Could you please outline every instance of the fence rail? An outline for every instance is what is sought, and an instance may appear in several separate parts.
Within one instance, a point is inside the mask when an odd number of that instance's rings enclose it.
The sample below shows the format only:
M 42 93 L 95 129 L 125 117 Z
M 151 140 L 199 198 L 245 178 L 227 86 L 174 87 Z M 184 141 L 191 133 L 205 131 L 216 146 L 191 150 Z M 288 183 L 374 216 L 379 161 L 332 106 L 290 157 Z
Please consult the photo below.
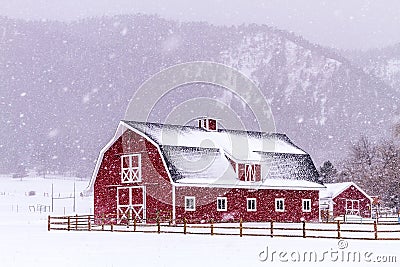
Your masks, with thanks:
M 134 219 L 128 221 L 124 224 L 117 224 L 117 220 L 113 218 L 97 217 L 93 215 L 76 215 L 74 216 L 48 216 L 48 231 L 55 230 L 78 231 L 100 231 L 123 232 L 162 233 L 177 233 L 186 234 L 213 235 L 248 236 L 289 237 L 316 238 L 359 239 L 360 240 L 400 240 L 400 224 L 388 223 L 365 223 L 361 224 L 337 222 L 333 223 L 283 223 L 279 222 L 253 223 L 243 221 L 227 223 L 214 223 L 212 219 L 207 223 L 191 223 L 190 225 L 186 219 L 176 220 L 173 224 L 171 220 L 155 219 L 156 223 L 144 223 L 138 222 Z

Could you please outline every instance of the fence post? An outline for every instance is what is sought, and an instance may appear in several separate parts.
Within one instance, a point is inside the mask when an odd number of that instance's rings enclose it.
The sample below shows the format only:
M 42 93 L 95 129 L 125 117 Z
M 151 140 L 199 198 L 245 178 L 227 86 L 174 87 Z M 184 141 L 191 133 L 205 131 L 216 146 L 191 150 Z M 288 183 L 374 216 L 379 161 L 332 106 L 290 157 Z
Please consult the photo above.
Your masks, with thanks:
M 48 231 L 52 230 L 51 229 L 51 218 L 49 214 L 48 216 Z
M 306 238 L 306 223 L 304 220 L 302 223 L 303 234 L 303 238 Z
M 88 231 L 91 231 L 91 218 L 90 217 L 92 216 L 88 215 Z
M 185 217 L 184 219 L 184 234 L 188 233 L 187 232 L 187 221 Z
M 67 230 L 70 231 L 70 216 L 68 216 L 67 219 L 68 225 Z
M 378 222 L 374 221 L 374 239 L 377 240 L 378 238 L 377 223 Z
M 136 230 L 136 216 L 133 220 L 134 224 L 134 233 Z
M 273 224 L 274 224 L 272 220 L 270 222 L 270 233 L 271 239 L 273 236 Z
M 214 228 L 213 223 L 213 219 L 211 219 L 211 226 L 210 224 L 211 235 L 214 235 Z
M 158 215 L 157 217 L 157 231 L 159 235 L 160 233 L 160 219 Z
M 341 238 L 341 234 L 340 229 L 341 229 L 340 225 L 340 221 L 338 219 L 337 224 L 337 238 L 340 239 Z
M 75 223 L 75 230 L 78 230 L 78 214 L 76 214 Z
M 242 237 L 243 233 L 243 229 L 242 222 L 243 224 L 242 219 L 242 218 L 240 218 L 240 237 Z

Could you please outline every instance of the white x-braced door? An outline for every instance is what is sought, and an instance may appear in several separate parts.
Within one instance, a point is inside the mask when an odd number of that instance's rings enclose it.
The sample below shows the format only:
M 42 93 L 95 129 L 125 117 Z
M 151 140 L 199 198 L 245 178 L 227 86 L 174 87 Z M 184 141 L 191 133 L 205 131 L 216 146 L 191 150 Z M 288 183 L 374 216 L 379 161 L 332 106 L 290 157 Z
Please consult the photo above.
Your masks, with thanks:
M 146 223 L 146 190 L 145 186 L 132 186 L 130 187 L 117 187 L 117 217 L 118 223 L 128 222 L 132 223 L 134 219 L 138 222 Z

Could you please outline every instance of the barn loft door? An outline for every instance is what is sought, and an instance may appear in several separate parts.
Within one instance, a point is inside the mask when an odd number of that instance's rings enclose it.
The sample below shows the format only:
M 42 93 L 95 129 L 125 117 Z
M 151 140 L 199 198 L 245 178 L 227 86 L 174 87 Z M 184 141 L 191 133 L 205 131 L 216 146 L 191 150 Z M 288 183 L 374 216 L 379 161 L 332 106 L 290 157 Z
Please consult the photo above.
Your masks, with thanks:
M 123 223 L 128 222 L 132 223 L 134 219 L 138 222 L 146 223 L 146 190 L 145 186 L 133 186 L 131 187 L 123 187 L 117 188 L 117 217 L 118 223 Z
M 360 215 L 359 204 L 359 200 L 346 199 L 346 215 Z

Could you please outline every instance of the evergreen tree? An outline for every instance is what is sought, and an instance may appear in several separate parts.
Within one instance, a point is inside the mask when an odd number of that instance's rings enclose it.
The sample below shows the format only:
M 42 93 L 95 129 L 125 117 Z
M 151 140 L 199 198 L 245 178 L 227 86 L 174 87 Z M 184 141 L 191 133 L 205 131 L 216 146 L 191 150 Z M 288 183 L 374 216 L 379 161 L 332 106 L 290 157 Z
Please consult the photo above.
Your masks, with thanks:
M 333 183 L 337 182 L 337 170 L 332 163 L 328 160 L 329 161 L 325 161 L 321 167 L 320 166 L 319 172 L 323 183 Z

